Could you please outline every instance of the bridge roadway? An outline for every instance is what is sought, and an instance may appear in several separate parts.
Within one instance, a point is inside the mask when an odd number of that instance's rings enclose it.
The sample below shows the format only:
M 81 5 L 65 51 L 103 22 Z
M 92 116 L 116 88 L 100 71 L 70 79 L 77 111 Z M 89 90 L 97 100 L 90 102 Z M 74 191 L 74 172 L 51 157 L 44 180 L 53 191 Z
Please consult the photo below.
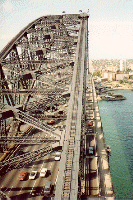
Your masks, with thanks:
M 52 181 L 52 185 L 54 186 L 55 185 L 59 167 L 60 161 L 55 161 L 54 159 L 55 155 L 55 151 L 53 150 L 54 151 L 49 151 L 45 156 L 43 155 L 37 159 L 32 161 L 31 160 L 26 162 L 20 163 L 18 159 L 18 162 L 14 164 L 17 166 L 11 166 L 9 163 L 8 168 L 4 169 L 7 171 L 3 171 L 3 175 L 0 178 L 0 187 L 2 192 L 6 193 L 7 196 L 11 197 L 11 199 L 17 199 L 15 200 L 22 199 L 42 199 L 43 192 L 46 181 L 48 180 Z M 41 144 L 37 145 L 37 144 L 32 145 L 28 145 L 24 144 L 26 145 L 21 145 L 18 152 L 22 151 L 25 159 L 25 153 L 37 151 L 45 146 L 46 148 L 49 144 Z M 28 171 L 28 175 L 32 170 L 34 170 L 38 172 L 37 176 L 35 180 L 30 180 L 29 181 L 28 176 L 25 181 L 19 181 L 18 178 L 19 175 L 22 170 L 24 170 Z M 42 137 L 46 137 L 46 133 L 38 131 L 33 131 L 28 135 L 31 136 L 35 136 L 39 138 Z M 42 168 L 44 168 L 45 167 L 48 169 L 49 173 L 48 173 L 46 178 L 41 178 L 40 176 L 40 172 Z M 37 193 L 35 197 L 31 195 L 32 191 L 33 191 L 37 189 Z M 51 142 L 49 145 L 51 146 Z
M 113 185 L 110 172 L 108 155 L 106 150 L 106 146 L 104 138 L 100 115 L 98 105 L 95 88 L 93 80 L 90 74 L 88 76 L 87 86 L 86 99 L 86 134 L 85 132 L 86 138 L 85 136 L 86 145 L 85 150 L 86 148 L 85 159 L 85 184 L 84 182 L 85 188 L 85 193 L 82 188 L 83 193 L 83 197 L 89 196 L 90 198 L 96 196 L 94 197 L 101 198 L 106 198 L 111 200 L 115 199 L 115 193 L 114 195 Z M 89 154 L 89 147 L 93 147 L 93 154 Z M 93 123 L 88 125 L 88 121 Z

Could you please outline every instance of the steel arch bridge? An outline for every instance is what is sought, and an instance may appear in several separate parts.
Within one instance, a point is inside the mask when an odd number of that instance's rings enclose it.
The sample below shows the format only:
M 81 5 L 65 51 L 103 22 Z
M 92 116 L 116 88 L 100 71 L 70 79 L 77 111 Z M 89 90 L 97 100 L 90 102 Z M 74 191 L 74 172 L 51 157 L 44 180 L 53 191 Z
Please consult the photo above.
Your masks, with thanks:
M 76 175 L 74 170 L 79 170 L 76 163 L 79 160 L 80 152 L 81 122 L 85 109 L 85 94 L 87 66 L 88 50 L 88 16 L 86 13 L 79 14 L 51 15 L 38 18 L 27 26 L 10 41 L 0 53 L 0 69 L 1 73 L 0 82 L 0 88 L 1 92 L 0 99 L 1 115 L 0 113 L 1 130 L 1 148 L 7 149 L 8 144 L 14 141 L 14 144 L 32 143 L 47 142 L 48 146 L 52 148 L 51 143 L 55 146 L 59 146 L 59 141 L 62 141 L 63 150 L 60 165 L 59 176 L 56 189 L 57 193 L 54 195 L 59 197 L 57 198 L 68 197 L 68 193 L 69 191 L 69 196 L 76 197 L 78 193 L 78 172 Z M 66 114 L 63 110 L 55 114 L 56 119 L 62 120 L 66 120 L 65 136 L 63 136 L 52 127 L 50 123 L 54 123 L 55 120 L 51 120 L 47 115 L 49 123 L 41 119 L 44 118 L 42 109 L 47 109 L 51 106 L 55 110 L 55 105 L 68 104 L 69 100 L 69 105 Z M 35 138 L 31 138 L 27 141 L 24 137 L 20 136 L 18 131 L 20 126 L 23 122 L 48 134 L 48 138 L 40 138 L 39 141 Z M 66 185 L 72 180 L 71 189 Z M 33 103 L 29 102 L 31 98 L 36 98 Z M 75 163 L 73 168 L 69 169 L 72 163 Z M 7 161 L 4 161 L 2 167 L 6 165 Z M 7 124 L 8 119 L 10 119 L 10 125 Z M 78 152 L 74 155 L 75 149 Z M 74 174 L 75 178 L 71 179 Z M 64 180 L 63 176 L 67 177 Z M 34 111 L 32 114 L 30 110 Z M 36 99 L 38 98 L 40 102 Z
M 91 195 L 100 198 L 100 191 L 97 175 L 97 185 L 91 189 L 92 186 L 82 185 L 82 179 L 86 179 L 90 185 L 88 177 L 88 169 L 85 165 L 84 159 L 86 146 L 85 139 L 90 136 L 85 136 L 87 115 L 86 114 L 86 98 L 87 84 L 87 77 L 89 73 L 88 60 L 88 21 L 89 15 L 85 13 L 79 14 L 68 14 L 43 16 L 30 23 L 11 40 L 0 53 L 0 109 L 0 151 L 4 152 L 5 150 L 9 152 L 19 145 L 27 144 L 44 144 L 43 148 L 25 154 L 20 156 L 11 156 L 7 159 L 1 159 L 0 166 L 0 173 L 6 168 L 16 168 L 40 158 L 40 157 L 52 152 L 54 148 L 62 147 L 62 151 L 55 192 L 55 199 L 76 199 L 81 197 L 82 193 L 87 197 Z M 95 121 L 94 116 L 90 117 L 94 108 L 92 104 L 94 99 L 93 95 L 89 101 L 89 119 L 91 118 Z M 43 131 L 45 136 L 36 137 L 33 133 L 35 130 Z M 88 88 L 89 94 L 93 94 L 93 89 L 94 87 L 90 77 L 89 81 L 92 87 Z M 91 137 L 95 140 L 95 131 L 90 128 Z M 90 167 L 90 157 L 86 158 L 87 166 Z M 27 124 L 28 128 L 24 131 L 22 127 Z M 104 193 L 106 189 L 104 188 L 102 192 Z M 97 157 L 95 161 L 97 166 Z

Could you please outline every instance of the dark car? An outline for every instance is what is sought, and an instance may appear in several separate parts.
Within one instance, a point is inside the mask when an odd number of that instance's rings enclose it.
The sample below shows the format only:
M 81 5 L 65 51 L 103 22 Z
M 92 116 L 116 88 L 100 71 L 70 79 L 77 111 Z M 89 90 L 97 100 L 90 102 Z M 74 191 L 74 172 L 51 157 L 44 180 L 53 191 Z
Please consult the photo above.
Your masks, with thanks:
M 34 187 L 31 192 L 30 195 L 31 193 L 31 197 L 34 196 L 42 196 L 44 194 L 43 191 L 44 189 L 41 187 Z

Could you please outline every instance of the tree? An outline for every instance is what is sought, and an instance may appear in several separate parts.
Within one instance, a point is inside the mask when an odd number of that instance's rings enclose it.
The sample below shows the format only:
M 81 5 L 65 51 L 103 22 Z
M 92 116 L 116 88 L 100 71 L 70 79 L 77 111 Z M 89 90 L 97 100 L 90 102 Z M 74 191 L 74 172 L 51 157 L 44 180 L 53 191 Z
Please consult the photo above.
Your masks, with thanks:
M 122 84 L 123 82 L 123 80 L 119 80 L 119 83 Z
M 132 76 L 131 74 L 130 79 L 133 79 L 133 75 Z
M 127 77 L 124 77 L 123 81 L 124 83 L 128 83 L 128 81 Z
M 96 76 L 101 77 L 101 72 L 99 71 L 97 71 L 93 73 L 93 76 Z
M 128 85 L 132 85 L 132 81 L 127 82 L 130 84 Z

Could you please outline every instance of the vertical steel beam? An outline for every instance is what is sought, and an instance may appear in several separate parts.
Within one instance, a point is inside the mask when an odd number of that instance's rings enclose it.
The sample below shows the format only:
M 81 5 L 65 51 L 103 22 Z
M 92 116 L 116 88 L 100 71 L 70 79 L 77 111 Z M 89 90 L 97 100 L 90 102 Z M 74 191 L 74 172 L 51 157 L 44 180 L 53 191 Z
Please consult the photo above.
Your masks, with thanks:
M 80 146 L 82 122 L 82 118 L 84 118 L 85 113 L 85 99 L 86 81 L 86 65 L 87 61 L 86 52 L 86 37 L 88 18 L 83 18 L 84 26 L 83 25 L 84 30 L 83 35 L 82 52 L 81 65 L 80 77 L 79 92 L 78 102 L 77 115 L 76 127 L 75 140 L 75 145 L 73 162 L 72 173 L 71 190 L 70 195 L 70 199 L 77 199 L 78 197 L 78 183 L 79 169 L 80 151 Z
M 86 80 L 84 78 L 86 72 L 85 67 L 86 69 L 85 63 L 86 55 L 85 51 L 86 45 L 85 39 L 86 41 L 86 31 L 88 20 L 86 20 L 87 16 L 85 18 L 81 17 L 80 29 L 79 31 L 77 49 L 76 54 L 76 58 L 75 62 L 73 75 L 72 82 L 71 94 L 69 104 L 67 119 L 66 127 L 66 131 L 62 155 L 61 162 L 60 161 L 59 175 L 56 186 L 55 199 L 61 200 L 62 199 L 77 199 L 78 193 L 78 180 L 79 166 L 80 148 L 81 126 L 82 111 L 83 103 L 83 91 L 84 83 L 82 83 Z M 74 153 L 69 155 L 70 145 L 69 145 L 73 138 L 74 137 L 70 134 L 75 132 L 74 139 L 74 144 L 73 151 Z M 71 170 L 67 171 L 67 166 L 68 158 L 72 159 L 72 163 Z M 75 127 L 75 131 L 71 129 Z M 65 175 L 69 173 L 69 177 Z M 68 183 L 68 191 L 67 188 L 67 181 Z M 74 122 L 74 126 L 72 125 Z M 76 104 L 77 101 L 77 106 Z M 65 188 L 64 186 L 65 183 Z

